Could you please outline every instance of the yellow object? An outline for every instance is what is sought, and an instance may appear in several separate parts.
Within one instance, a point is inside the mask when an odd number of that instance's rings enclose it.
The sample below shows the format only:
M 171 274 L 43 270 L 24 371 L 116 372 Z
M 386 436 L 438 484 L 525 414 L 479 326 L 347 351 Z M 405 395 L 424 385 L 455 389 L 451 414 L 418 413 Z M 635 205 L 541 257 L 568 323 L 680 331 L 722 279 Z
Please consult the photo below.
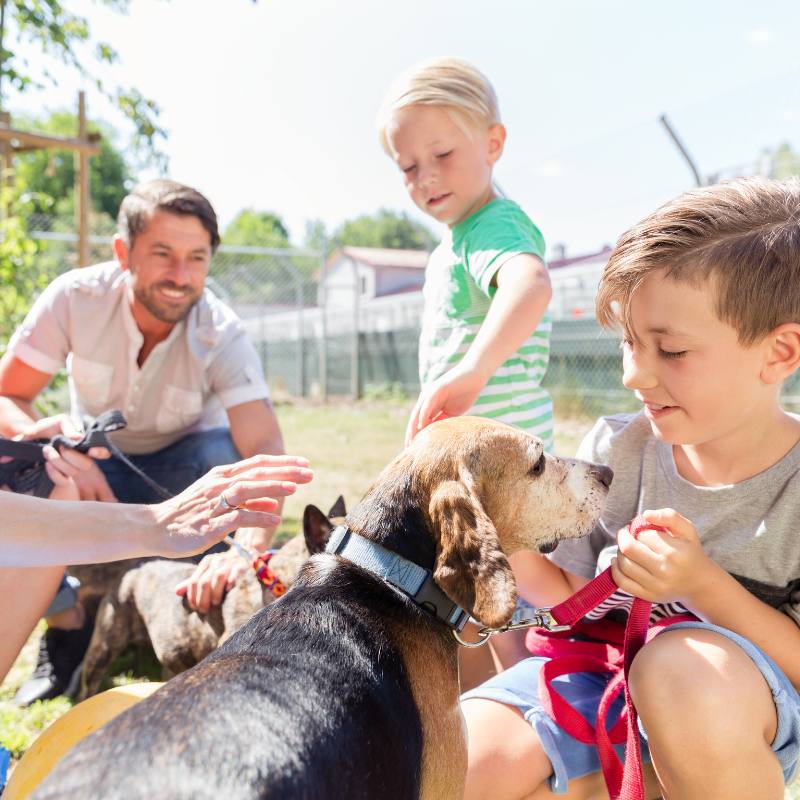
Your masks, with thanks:
M 123 711 L 150 695 L 163 685 L 160 681 L 119 686 L 96 695 L 76 705 L 45 729 L 33 743 L 13 770 L 3 795 L 3 800 L 23 800 L 29 796 L 63 756 L 79 741 L 111 720 Z

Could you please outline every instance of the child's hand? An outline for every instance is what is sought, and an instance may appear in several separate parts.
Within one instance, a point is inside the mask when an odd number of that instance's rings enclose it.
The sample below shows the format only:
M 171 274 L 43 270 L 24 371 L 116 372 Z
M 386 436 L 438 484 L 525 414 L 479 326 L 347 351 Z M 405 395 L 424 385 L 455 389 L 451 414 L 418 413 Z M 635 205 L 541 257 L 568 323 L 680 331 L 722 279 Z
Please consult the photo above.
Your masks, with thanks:
M 405 441 L 406 447 L 418 432 L 434 421 L 466 413 L 473 405 L 483 387 L 488 379 L 476 371 L 458 365 L 440 377 L 421 392 L 410 416 L 406 432 Z
M 617 540 L 619 551 L 612 564 L 612 576 L 621 589 L 636 597 L 655 602 L 681 601 L 688 609 L 695 606 L 694 598 L 709 584 L 709 575 L 716 567 L 703 550 L 695 529 L 690 521 L 670 508 L 643 512 L 647 521 L 667 529 L 668 533 L 652 530 L 644 530 L 635 539 L 626 527 L 619 531 Z

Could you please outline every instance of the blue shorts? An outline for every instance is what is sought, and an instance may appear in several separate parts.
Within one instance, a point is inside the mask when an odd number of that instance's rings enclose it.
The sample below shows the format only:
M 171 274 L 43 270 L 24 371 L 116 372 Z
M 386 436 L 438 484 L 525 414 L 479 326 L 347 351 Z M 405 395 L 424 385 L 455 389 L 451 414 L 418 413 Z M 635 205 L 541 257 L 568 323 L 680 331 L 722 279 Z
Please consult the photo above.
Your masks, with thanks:
M 55 597 L 48 608 L 43 615 L 44 618 L 52 616 L 76 605 L 78 601 L 78 590 L 81 584 L 77 578 L 66 574 L 63 575 Z
M 541 707 L 538 695 L 539 671 L 546 658 L 531 656 L 463 695 L 462 700 L 477 698 L 488 699 L 517 708 L 533 727 L 553 767 L 553 772 L 547 782 L 553 793 L 566 793 L 569 780 L 600 771 L 600 765 L 596 747 L 579 742 L 558 726 Z M 757 666 L 771 689 L 777 711 L 778 726 L 771 748 L 779 760 L 787 785 L 794 776 L 800 754 L 800 697 L 791 683 L 770 657 L 749 641 L 729 630 L 703 622 L 684 622 L 670 626 L 669 630 L 681 628 L 699 628 L 713 631 L 726 636 L 741 647 Z M 594 725 L 598 704 L 608 681 L 608 676 L 589 673 L 577 673 L 558 677 L 553 682 L 561 695 Z M 645 732 L 640 723 L 640 740 L 643 762 L 651 762 Z M 610 725 L 615 722 L 624 704 L 621 695 L 612 707 L 609 717 Z M 615 746 L 619 757 L 624 760 L 625 745 Z

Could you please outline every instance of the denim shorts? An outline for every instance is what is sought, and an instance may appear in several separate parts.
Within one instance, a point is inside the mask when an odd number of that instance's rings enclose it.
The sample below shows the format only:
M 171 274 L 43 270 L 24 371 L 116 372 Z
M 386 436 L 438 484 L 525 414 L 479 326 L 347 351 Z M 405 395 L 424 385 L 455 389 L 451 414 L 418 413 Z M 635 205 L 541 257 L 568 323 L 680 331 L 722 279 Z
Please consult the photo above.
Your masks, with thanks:
M 517 708 L 533 727 L 553 767 L 553 773 L 548 779 L 548 786 L 553 793 L 566 793 L 568 781 L 599 771 L 600 765 L 596 747 L 579 742 L 558 726 L 541 707 L 538 692 L 540 668 L 548 659 L 539 656 L 526 659 L 463 695 L 462 700 L 477 698 L 488 699 Z M 772 748 L 779 761 L 787 784 L 793 779 L 800 754 L 800 697 L 791 683 L 770 657 L 752 643 L 732 631 L 703 622 L 683 622 L 670 626 L 669 630 L 681 628 L 700 628 L 722 634 L 740 646 L 760 670 L 772 692 L 777 712 L 778 725 Z M 589 673 L 577 673 L 557 677 L 553 682 L 559 693 L 590 722 L 594 724 L 600 699 L 608 681 L 608 676 Z M 640 742 L 643 761 L 649 764 L 650 758 L 645 732 L 640 721 Z M 609 716 L 609 724 L 614 724 L 625 703 L 621 695 L 612 707 Z M 624 759 L 625 744 L 620 744 L 615 748 L 620 758 Z
M 56 614 L 74 606 L 78 601 L 78 590 L 81 584 L 78 579 L 70 575 L 63 575 L 55 597 L 48 608 L 43 615 L 45 618 Z

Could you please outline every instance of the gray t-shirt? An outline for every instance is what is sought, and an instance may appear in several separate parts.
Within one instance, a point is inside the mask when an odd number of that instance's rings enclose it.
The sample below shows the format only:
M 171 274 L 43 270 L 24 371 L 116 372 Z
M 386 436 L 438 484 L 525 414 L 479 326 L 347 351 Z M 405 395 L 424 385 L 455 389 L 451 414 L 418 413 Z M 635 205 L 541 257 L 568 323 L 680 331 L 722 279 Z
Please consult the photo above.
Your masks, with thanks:
M 10 342 L 8 350 L 34 369 L 54 375 L 66 362 L 69 379 L 72 416 L 79 425 L 109 409 L 120 409 L 127 419 L 128 427 L 111 435 L 113 442 L 124 451 L 135 454 L 156 452 L 192 432 L 228 426 L 227 410 L 242 403 L 270 397 L 258 356 L 236 314 L 207 289 L 185 319 L 176 324 L 166 339 L 156 345 L 140 368 L 136 360 L 145 339 L 134 321 L 129 299 L 129 274 L 114 261 L 61 274 L 42 292 Z
M 770 468 L 739 483 L 714 488 L 697 486 L 678 475 L 671 446 L 655 438 L 645 415 L 619 414 L 599 419 L 582 443 L 576 457 L 610 466 L 615 474 L 600 522 L 589 537 L 561 542 L 550 558 L 563 569 L 590 579 L 608 566 L 616 551 L 616 533 L 642 511 L 670 507 L 693 522 L 706 553 L 761 601 L 784 612 L 800 625 L 800 442 Z M 630 596 L 619 591 L 588 617 L 597 618 L 616 608 L 630 608 Z M 679 604 L 654 606 L 653 619 L 683 611 Z

